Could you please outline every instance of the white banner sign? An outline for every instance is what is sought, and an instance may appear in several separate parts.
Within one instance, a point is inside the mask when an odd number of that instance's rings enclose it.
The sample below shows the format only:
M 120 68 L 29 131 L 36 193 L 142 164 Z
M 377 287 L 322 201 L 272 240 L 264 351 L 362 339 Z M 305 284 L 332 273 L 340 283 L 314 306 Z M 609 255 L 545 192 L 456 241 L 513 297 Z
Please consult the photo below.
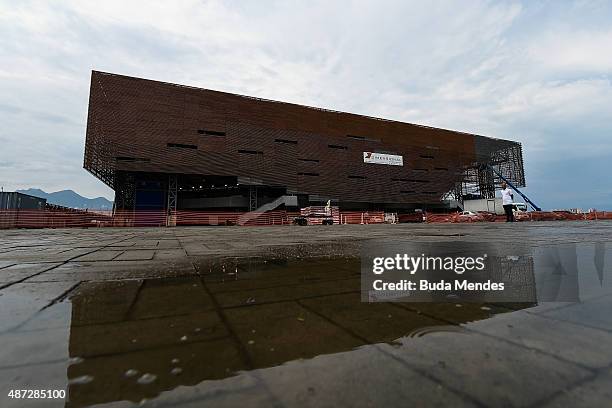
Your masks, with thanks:
M 403 166 L 403 156 L 379 153 L 369 152 L 363 152 L 364 163 L 384 164 L 387 165 Z

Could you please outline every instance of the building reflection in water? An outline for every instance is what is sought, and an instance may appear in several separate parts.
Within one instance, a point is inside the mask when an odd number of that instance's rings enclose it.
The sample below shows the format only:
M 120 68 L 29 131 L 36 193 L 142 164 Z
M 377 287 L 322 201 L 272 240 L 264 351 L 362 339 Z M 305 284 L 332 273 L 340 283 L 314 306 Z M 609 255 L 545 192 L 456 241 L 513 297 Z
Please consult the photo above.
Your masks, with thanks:
M 576 243 L 565 244 L 538 248 L 535 252 L 536 285 L 538 289 L 538 299 L 541 301 L 556 302 L 579 302 L 578 262 Z
M 347 351 L 366 344 L 388 342 L 437 330 L 447 330 L 450 326 L 486 318 L 531 304 L 486 305 L 468 302 L 459 307 L 452 303 L 361 303 L 360 298 L 360 262 L 358 258 L 340 258 L 312 260 L 270 260 L 251 258 L 214 261 L 198 264 L 199 275 L 179 278 L 82 283 L 70 300 L 73 304 L 69 351 L 74 363 L 68 368 L 70 406 L 81 406 L 120 400 L 137 402 L 152 398 L 167 390 L 231 376 L 240 371 L 275 366 L 294 360 Z

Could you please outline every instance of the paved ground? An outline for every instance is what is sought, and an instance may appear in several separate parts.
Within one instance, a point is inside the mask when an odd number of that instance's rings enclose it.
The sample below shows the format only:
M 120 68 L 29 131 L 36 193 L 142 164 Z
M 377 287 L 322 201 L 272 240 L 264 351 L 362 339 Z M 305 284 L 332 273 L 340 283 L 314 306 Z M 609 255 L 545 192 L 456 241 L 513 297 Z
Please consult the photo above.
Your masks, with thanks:
M 68 389 L 71 407 L 101 404 L 129 406 L 141 403 L 151 406 L 332 406 L 605 406 L 611 401 L 612 365 L 612 260 L 610 248 L 612 222 L 543 222 L 510 224 L 389 225 L 316 227 L 258 227 L 34 230 L 0 231 L 0 406 L 64 406 L 64 400 L 8 400 L 5 395 L 13 388 Z M 572 249 L 578 266 L 581 303 L 504 304 L 366 304 L 359 302 L 359 249 L 364 239 L 527 243 L 532 248 L 561 245 Z

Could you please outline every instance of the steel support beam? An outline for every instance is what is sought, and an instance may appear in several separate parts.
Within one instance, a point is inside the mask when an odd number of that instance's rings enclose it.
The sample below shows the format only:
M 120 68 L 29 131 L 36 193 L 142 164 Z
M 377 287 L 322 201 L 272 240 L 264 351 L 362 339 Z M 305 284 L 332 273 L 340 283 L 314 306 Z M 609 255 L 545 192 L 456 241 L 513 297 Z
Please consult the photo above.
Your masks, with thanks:
M 171 174 L 168 178 L 168 190 L 167 213 L 167 226 L 176 226 L 176 216 L 178 196 L 178 184 L 176 175 Z
M 253 211 L 258 208 L 257 203 L 257 186 L 255 186 L 251 185 L 250 187 L 249 185 L 249 211 Z

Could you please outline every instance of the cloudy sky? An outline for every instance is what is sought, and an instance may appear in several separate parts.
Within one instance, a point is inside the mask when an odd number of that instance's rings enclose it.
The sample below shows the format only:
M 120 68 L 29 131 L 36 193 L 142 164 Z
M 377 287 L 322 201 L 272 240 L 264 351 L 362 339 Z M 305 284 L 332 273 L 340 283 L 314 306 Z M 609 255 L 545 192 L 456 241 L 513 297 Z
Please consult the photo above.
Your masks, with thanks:
M 544 208 L 591 207 L 612 210 L 612 3 L 608 1 L 353 1 L 124 1 L 22 1 L 0 0 L 0 184 L 6 190 L 36 186 L 48 191 L 72 189 L 84 195 L 113 197 L 114 193 L 82 168 L 90 71 L 94 69 L 370 115 L 520 141 L 523 146 L 529 196 Z

